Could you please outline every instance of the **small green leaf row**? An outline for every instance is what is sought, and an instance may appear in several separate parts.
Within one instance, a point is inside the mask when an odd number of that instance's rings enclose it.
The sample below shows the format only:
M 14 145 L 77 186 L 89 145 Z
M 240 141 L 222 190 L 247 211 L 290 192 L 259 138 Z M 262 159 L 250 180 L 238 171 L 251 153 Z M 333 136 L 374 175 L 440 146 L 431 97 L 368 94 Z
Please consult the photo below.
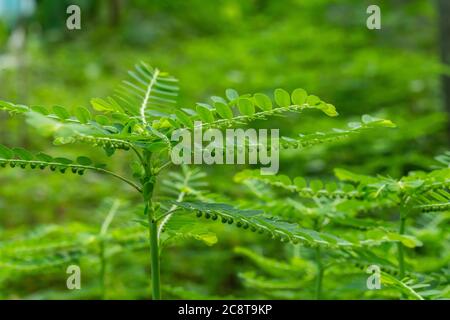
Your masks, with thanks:
M 255 262 L 257 265 L 266 270 L 270 270 L 271 273 L 278 273 L 283 274 L 287 272 L 291 275 L 295 276 L 307 272 L 304 265 L 301 266 L 287 262 L 277 261 L 279 260 L 269 258 L 259 254 L 251 250 L 244 247 L 235 247 L 233 251 L 237 254 L 245 257 Z
M 439 168 L 428 173 L 418 172 L 409 176 L 405 177 L 399 181 L 403 191 L 408 200 L 408 205 L 418 208 L 421 212 L 444 211 L 450 206 L 450 168 Z
M 319 144 L 332 142 L 342 140 L 352 135 L 360 134 L 362 132 L 368 129 L 387 127 L 396 127 L 390 120 L 375 118 L 368 115 L 364 115 L 361 122 L 352 122 L 348 123 L 349 129 L 334 129 L 330 132 L 318 132 L 304 135 L 300 133 L 299 138 L 281 137 L 281 145 L 283 149 L 294 148 L 301 148 L 313 146 Z
M 79 175 L 83 175 L 86 169 L 103 169 L 105 165 L 98 164 L 93 167 L 93 162 L 90 158 L 82 156 L 78 157 L 75 162 L 69 159 L 60 157 L 54 158 L 44 153 L 33 154 L 25 149 L 16 147 L 17 148 L 10 149 L 6 146 L 0 145 L 0 166 L 4 168 L 8 165 L 12 168 L 17 166 L 24 169 L 28 166 L 29 168 L 34 169 L 38 168 L 43 170 L 48 167 L 52 172 L 57 170 L 64 174 L 69 168 L 72 173 L 78 173 Z
M 413 206 L 423 212 L 438 212 L 445 211 L 450 209 L 450 193 L 448 188 L 435 188 L 433 189 L 429 189 L 424 193 L 412 195 L 411 199 Z
M 393 127 L 395 126 L 391 121 L 377 118 L 366 115 L 363 119 L 362 123 L 353 122 L 348 124 L 351 129 L 335 129 L 331 132 L 320 132 L 304 135 L 300 133 L 299 138 L 281 137 L 281 148 L 286 149 L 294 148 L 293 149 L 310 147 L 319 144 L 342 140 L 352 135 L 358 134 L 366 130 L 378 127 Z M 270 140 L 267 145 L 257 144 L 251 144 L 247 139 L 244 145 L 250 150 L 254 149 L 258 150 L 261 148 L 269 150 L 272 148 Z M 224 153 L 226 152 L 226 147 L 213 146 L 215 151 L 220 150 Z M 242 151 L 245 146 L 235 147 L 235 151 Z
M 279 114 L 290 111 L 299 111 L 308 108 L 319 109 L 329 116 L 333 117 L 338 115 L 336 108 L 332 105 L 324 102 L 314 95 L 308 95 L 306 91 L 302 89 L 296 89 L 290 94 L 283 89 L 275 89 L 274 96 L 275 107 L 272 100 L 266 95 L 262 93 L 239 95 L 235 89 L 226 89 L 226 98 L 215 96 L 211 97 L 212 105 L 205 103 L 197 103 L 196 110 L 186 109 L 177 110 L 175 113 L 175 122 L 173 118 L 171 122 L 177 127 L 181 126 L 191 128 L 194 126 L 193 120 L 200 120 L 205 123 L 205 127 L 224 127 L 233 125 L 237 123 L 246 123 L 252 120 L 259 119 L 265 119 L 267 116 Z M 238 112 L 233 112 L 233 107 L 237 107 Z M 257 108 L 261 110 L 258 113 Z
M 152 129 L 153 135 L 143 135 L 145 132 L 137 119 L 132 119 L 120 113 L 111 113 L 112 119 L 126 124 L 124 125 L 117 123 L 112 124 L 110 120 L 104 115 L 100 115 L 92 118 L 89 111 L 86 108 L 80 107 L 76 109 L 75 115 L 69 115 L 67 111 L 62 115 L 62 107 L 56 108 L 57 112 L 60 116 L 54 114 L 50 114 L 46 108 L 42 107 L 29 107 L 21 105 L 16 105 L 6 102 L 0 101 L 0 109 L 7 110 L 13 113 L 23 112 L 21 113 L 35 112 L 46 117 L 60 121 L 83 125 L 88 125 L 95 132 L 91 134 L 81 134 L 75 130 L 71 135 L 66 135 L 56 138 L 55 143 L 60 144 L 65 144 L 77 142 L 82 142 L 108 149 L 108 154 L 110 154 L 116 149 L 128 150 L 134 146 L 148 149 L 151 151 L 167 146 L 167 141 L 155 142 L 155 139 L 161 139 L 162 135 L 154 135 L 156 130 Z
M 111 118 L 108 117 L 102 114 L 94 115 L 85 107 L 76 107 L 73 113 L 70 113 L 66 108 L 59 106 L 54 106 L 49 109 L 43 106 L 33 106 L 29 107 L 24 105 L 16 104 L 4 101 L 0 101 L 0 110 L 8 111 L 12 114 L 25 114 L 31 112 L 35 112 L 45 117 L 65 123 L 74 123 L 93 126 L 95 128 L 100 130 L 105 133 L 120 133 L 119 129 L 113 125 L 115 120 L 121 123 L 127 123 L 133 119 L 129 118 L 125 113 L 111 113 Z
M 310 198 L 311 197 L 324 197 L 332 199 L 337 199 L 341 198 L 350 199 L 362 199 L 366 196 L 362 191 L 356 188 L 352 184 L 342 183 L 338 184 L 334 182 L 326 183 L 325 184 L 319 180 L 313 180 L 307 183 L 305 179 L 301 177 L 297 177 L 292 181 L 288 176 L 284 175 L 263 176 L 256 170 L 245 170 L 238 173 L 235 177 L 235 181 L 240 183 L 246 180 L 256 180 L 261 182 L 288 190 L 292 192 L 296 192 L 301 196 Z
M 46 235 L 28 241 L 20 239 L 1 244 L 0 249 L 0 267 L 6 270 L 11 270 L 16 272 L 31 273 L 47 273 L 51 270 L 75 261 L 77 261 L 81 258 L 87 259 L 88 263 L 98 263 L 97 258 L 98 242 L 103 241 L 104 237 L 92 232 L 89 227 L 84 225 L 77 225 L 77 232 L 75 233 L 66 226 L 62 227 L 56 226 L 54 231 Z M 106 240 L 112 245 L 117 245 L 117 253 L 126 250 L 139 250 L 148 246 L 147 235 L 146 231 L 139 226 L 128 226 L 112 229 Z M 62 233 L 62 238 L 56 235 Z
M 379 257 L 374 254 L 368 250 L 357 250 L 359 251 L 351 250 L 353 251 L 345 250 L 335 252 L 341 255 L 334 258 L 334 265 L 340 264 L 345 265 L 351 264 L 357 268 L 361 270 L 366 271 L 368 267 L 374 264 L 380 266 L 382 270 L 388 274 L 395 276 L 399 276 L 399 271 L 397 266 L 388 260 Z M 408 275 L 412 275 L 413 273 L 407 272 Z M 421 274 L 422 278 L 426 275 Z
M 427 196 L 427 194 L 436 193 L 442 193 L 442 197 L 443 196 L 448 198 L 448 192 L 450 189 L 450 179 L 446 177 L 450 171 L 450 169 L 446 169 L 442 170 L 438 170 L 443 174 L 442 181 L 437 181 L 433 179 L 418 179 L 414 181 L 408 181 L 408 186 L 413 186 L 407 191 L 411 191 L 416 194 L 419 195 Z M 414 183 L 418 186 L 414 188 Z M 442 172 L 442 171 L 446 171 L 447 173 Z M 439 197 L 439 195 L 436 196 Z
M 119 113 L 111 113 L 112 120 L 116 120 L 127 124 L 121 129 L 111 122 L 109 118 L 103 115 L 99 115 L 92 117 L 89 111 L 83 107 L 77 107 L 73 115 L 69 114 L 67 110 L 58 106 L 53 108 L 54 113 L 51 113 L 44 107 L 39 106 L 29 107 L 22 105 L 15 105 L 8 102 L 0 101 L 0 110 L 6 110 L 15 113 L 37 112 L 41 115 L 60 121 L 92 126 L 92 128 L 96 129 L 97 135 L 104 135 L 102 136 L 95 136 L 75 133 L 71 136 L 59 137 L 55 140 L 56 143 L 63 144 L 78 142 L 88 143 L 92 145 L 107 148 L 129 150 L 133 144 L 139 147 L 148 147 L 150 141 L 140 141 L 130 142 L 135 138 L 141 138 L 141 136 L 128 135 L 128 131 L 134 131 L 134 126 L 140 123 L 135 119 L 130 119 Z M 113 138 L 108 136 L 114 134 L 119 135 L 125 133 L 123 140 L 117 136 Z
M 268 235 L 271 239 L 296 244 L 300 243 L 305 246 L 311 246 L 348 247 L 356 245 L 344 239 L 332 235 L 298 227 L 298 225 L 265 217 L 262 211 L 258 210 L 246 210 L 235 208 L 229 205 L 220 203 L 179 202 L 169 201 L 169 203 L 174 204 L 183 209 L 189 212 L 195 213 L 198 218 L 202 217 L 216 221 L 221 221 L 222 223 L 233 224 L 237 227 L 250 230 L 250 231 Z
M 46 255 L 46 256 L 41 258 L 25 259 L 7 259 L 7 257 L 3 257 L 0 261 L 0 268 L 3 270 L 12 270 L 16 272 L 33 273 L 38 273 L 43 272 L 47 273 L 53 270 L 53 271 L 60 270 L 61 266 L 67 266 L 72 262 L 77 261 L 81 258 L 82 254 L 81 250 L 75 249 L 71 251 L 66 251 L 57 253 L 53 256 Z
M 447 151 L 442 154 L 435 157 L 436 161 L 438 161 L 440 165 L 436 167 L 438 167 L 438 168 L 442 167 L 446 168 L 450 168 L 450 151 Z
M 297 177 L 292 180 L 287 176 L 283 175 L 267 176 L 263 176 L 256 170 L 245 170 L 235 175 L 235 181 L 240 183 L 247 180 L 253 180 L 260 181 L 266 184 L 282 188 L 293 192 L 297 192 L 300 196 L 309 198 L 314 197 L 324 197 L 332 199 L 339 199 L 339 198 L 360 200 L 365 199 L 378 199 L 377 206 L 384 207 L 398 203 L 400 197 L 403 191 L 398 185 L 398 181 L 384 182 L 376 184 L 358 182 L 356 187 L 352 184 L 342 182 L 338 184 L 334 182 L 324 183 L 319 180 L 313 180 L 307 183 L 305 179 L 301 177 Z M 416 207 L 424 211 L 442 211 L 449 206 L 450 193 L 439 184 L 441 188 L 437 189 L 438 184 L 435 184 L 433 190 L 428 189 L 427 194 L 414 193 L 407 195 L 410 199 L 412 207 Z M 409 184 L 413 185 L 411 180 Z M 381 198 L 385 200 L 380 202 Z M 368 177 L 372 179 L 377 178 Z
M 92 99 L 91 103 L 94 109 L 105 112 L 127 113 L 134 116 L 141 116 L 140 109 L 144 103 L 145 111 L 145 116 L 156 117 L 165 116 L 167 111 L 175 108 L 179 89 L 178 84 L 178 80 L 167 73 L 154 68 L 142 62 L 135 65 L 134 69 L 128 72 L 129 77 L 116 90 L 114 97 L 109 97 L 105 99 Z
M 450 210 L 450 202 L 446 202 L 448 203 L 439 203 L 422 205 L 418 205 L 417 208 L 423 212 L 425 213 L 430 212 L 442 212 Z
M 55 144 L 67 144 L 71 143 L 80 142 L 88 144 L 97 147 L 109 148 L 116 149 L 120 149 L 128 151 L 133 147 L 132 143 L 128 141 L 114 138 L 104 137 L 91 136 L 87 135 L 75 135 L 67 137 L 59 137 L 55 139 Z

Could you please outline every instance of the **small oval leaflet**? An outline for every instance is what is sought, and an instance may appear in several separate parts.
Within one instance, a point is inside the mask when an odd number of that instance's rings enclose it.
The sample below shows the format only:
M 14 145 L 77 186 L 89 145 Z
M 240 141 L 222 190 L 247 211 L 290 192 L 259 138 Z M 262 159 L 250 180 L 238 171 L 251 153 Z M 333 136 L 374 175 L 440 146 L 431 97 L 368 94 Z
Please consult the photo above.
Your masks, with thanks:
M 231 101 L 233 101 L 239 98 L 239 96 L 238 92 L 234 89 L 228 88 L 230 89 L 226 89 L 225 94 L 226 92 L 226 97 Z
M 273 105 L 271 100 L 267 95 L 260 93 L 256 93 L 254 96 L 255 103 L 258 107 L 264 111 L 269 111 L 271 110 Z
M 255 113 L 255 109 L 253 104 L 251 100 L 247 98 L 241 98 L 238 100 L 238 104 L 239 110 L 242 114 L 247 116 L 251 116 Z
M 22 148 L 18 147 L 14 148 L 13 149 L 13 150 L 16 156 L 18 156 L 20 159 L 29 161 L 34 159 L 34 157 L 32 153 Z
M 304 89 L 298 88 L 293 91 L 291 96 L 292 100 L 293 103 L 297 105 L 303 105 L 306 101 L 307 96 L 307 92 Z
M 320 103 L 321 102 L 320 98 L 314 95 L 309 95 L 306 100 L 306 103 L 311 106 L 314 106 Z
M 70 114 L 69 113 L 64 107 L 58 106 L 53 106 L 52 110 L 55 115 L 59 118 L 63 120 L 70 118 Z
M 279 88 L 274 91 L 274 95 L 275 101 L 279 107 L 288 107 L 291 103 L 290 97 L 289 93 L 286 90 Z
M 91 120 L 91 115 L 88 109 L 87 109 L 83 107 L 77 107 L 74 112 L 74 113 L 76 117 L 80 122 L 84 124 Z
M 214 117 L 209 107 L 208 108 L 206 104 L 197 104 L 197 105 L 196 109 L 198 114 L 202 121 L 209 123 L 214 122 Z
M 177 110 L 176 109 L 175 113 L 177 120 L 186 127 L 191 128 L 193 127 L 193 123 L 189 116 L 185 113 L 183 111 Z
M 233 113 L 230 107 L 224 103 L 220 101 L 216 101 L 214 104 L 216 111 L 222 118 L 227 119 L 232 119 L 233 117 Z
M 90 158 L 83 156 L 81 156 L 77 158 L 77 163 L 84 166 L 88 166 L 92 164 L 92 160 Z
M 6 159 L 11 159 L 13 156 L 13 152 L 8 148 L 2 145 L 0 145 L 0 157 Z

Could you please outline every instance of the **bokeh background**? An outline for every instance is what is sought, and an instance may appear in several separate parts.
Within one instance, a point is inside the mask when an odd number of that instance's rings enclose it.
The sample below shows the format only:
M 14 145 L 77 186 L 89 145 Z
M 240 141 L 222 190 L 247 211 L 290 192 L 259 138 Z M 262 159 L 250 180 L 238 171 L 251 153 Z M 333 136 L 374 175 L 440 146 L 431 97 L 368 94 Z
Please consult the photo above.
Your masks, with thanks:
M 281 128 L 281 133 L 286 136 L 341 127 L 365 114 L 391 119 L 399 128 L 388 132 L 384 130 L 350 141 L 315 147 L 305 152 L 287 152 L 282 155 L 280 171 L 291 176 L 329 178 L 336 166 L 367 174 L 382 174 L 398 178 L 412 170 L 426 170 L 435 163 L 434 157 L 449 148 L 448 112 L 450 108 L 450 93 L 444 90 L 445 77 L 450 74 L 450 68 L 445 63 L 445 47 L 450 41 L 450 32 L 445 32 L 446 20 L 450 20 L 450 11 L 437 9 L 447 1 L 411 0 L 371 1 L 353 0 L 248 0 L 173 0 L 169 1 L 119 0 L 102 1 L 28 0 L 0 0 L 0 99 L 27 105 L 89 106 L 91 98 L 108 96 L 136 62 L 143 61 L 169 72 L 180 80 L 180 105 L 190 107 L 212 95 L 223 95 L 225 88 L 236 88 L 240 93 L 269 92 L 278 87 L 290 90 L 300 87 L 335 105 L 340 114 L 338 118 L 327 119 L 314 113 L 271 121 L 269 127 Z M 82 179 L 74 176 L 4 169 L 0 176 L 0 240 L 4 243 L 30 233 L 36 236 L 58 227 L 60 233 L 77 234 L 82 225 L 98 229 L 114 196 L 126 204 L 114 224 L 130 223 L 134 215 L 124 210 L 139 201 L 129 189 L 101 176 L 89 175 Z M 248 298 L 271 297 L 269 292 L 259 292 L 245 287 L 236 274 L 252 264 L 232 251 L 235 246 L 253 246 L 253 250 L 283 257 L 290 250 L 276 244 L 258 243 L 257 236 L 244 234 L 224 226 L 214 226 L 219 242 L 210 248 L 190 240 L 168 249 L 162 261 L 163 282 L 171 285 L 164 294 L 176 298 L 228 296 Z M 94 265 L 83 274 L 86 284 L 83 290 L 76 292 L 65 289 L 65 273 L 62 268 L 45 272 L 0 272 L 0 298 L 97 298 L 96 269 Z M 144 250 L 140 252 L 125 252 L 115 259 L 110 272 L 108 298 L 147 298 L 150 291 L 147 277 L 149 264 Z M 3 144 L 56 154 L 49 138 L 41 136 L 22 119 L 2 113 L 0 117 L 0 140 Z M 207 173 L 211 191 L 237 199 L 248 196 L 242 188 L 233 183 L 233 175 L 244 167 L 216 166 L 203 168 Z M 80 5 L 82 29 L 69 31 L 66 27 L 66 7 L 71 4 Z M 371 3 L 381 6 L 382 30 L 368 30 L 366 9 Z M 78 145 L 57 149 L 63 154 L 86 154 L 101 161 L 107 159 L 105 155 L 88 147 Z M 126 156 L 120 156 L 113 166 L 125 172 L 129 170 Z M 297 291 L 285 296 L 289 298 L 309 297 L 307 292 Z M 347 292 L 341 291 L 338 297 L 345 298 Z

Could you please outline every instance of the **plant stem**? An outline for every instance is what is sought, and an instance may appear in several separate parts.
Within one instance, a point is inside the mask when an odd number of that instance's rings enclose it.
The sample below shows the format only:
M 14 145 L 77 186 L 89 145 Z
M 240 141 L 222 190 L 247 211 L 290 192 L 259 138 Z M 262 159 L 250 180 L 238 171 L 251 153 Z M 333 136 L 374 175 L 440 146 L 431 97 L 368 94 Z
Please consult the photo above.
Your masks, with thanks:
M 399 275 L 400 279 L 403 279 L 405 275 L 405 271 L 404 252 L 404 247 L 401 241 L 400 240 L 397 244 L 398 248 L 398 257 L 399 271 Z M 400 222 L 399 233 L 400 235 L 404 234 L 406 217 L 405 217 L 402 213 L 400 217 Z
M 319 247 L 318 246 L 315 250 L 316 255 L 317 273 L 316 279 L 315 298 L 317 300 L 321 300 L 322 286 L 323 275 L 324 271 L 321 258 L 321 251 Z
M 102 300 L 106 300 L 106 266 L 107 262 L 106 255 L 106 247 L 107 235 L 108 229 L 120 205 L 120 200 L 115 200 L 105 219 L 102 224 L 99 236 L 100 240 L 100 248 L 99 252 L 100 258 L 100 272 L 101 290 L 101 294 Z
M 160 277 L 160 258 L 158 232 L 158 221 L 153 206 L 153 200 L 152 202 L 154 188 L 156 177 L 153 171 L 151 157 L 152 159 L 152 153 L 144 150 L 142 165 L 145 171 L 144 181 L 142 191 L 144 199 L 145 205 L 144 213 L 147 217 L 149 225 L 148 229 L 149 233 L 150 250 L 151 276 L 152 298 L 154 300 L 161 300 Z M 143 118 L 144 124 L 145 122 L 145 118 Z
M 151 202 L 150 200 L 145 209 L 148 216 L 149 228 L 150 249 L 151 261 L 151 272 L 152 292 L 152 296 L 153 300 L 161 300 L 160 279 L 160 266 L 159 253 L 158 232 L 157 221 L 151 206 Z
M 100 240 L 100 271 L 101 291 L 101 299 L 104 300 L 106 299 L 106 264 L 105 245 L 104 240 Z

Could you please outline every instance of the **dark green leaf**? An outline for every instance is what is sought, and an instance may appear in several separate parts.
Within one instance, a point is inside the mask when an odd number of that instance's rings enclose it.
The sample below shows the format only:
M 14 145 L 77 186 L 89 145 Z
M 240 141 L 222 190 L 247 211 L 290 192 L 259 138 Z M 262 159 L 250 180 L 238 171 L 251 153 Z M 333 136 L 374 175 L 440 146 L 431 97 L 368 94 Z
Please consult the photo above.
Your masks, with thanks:
M 77 163 L 84 166 L 88 166 L 92 165 L 92 160 L 90 158 L 83 156 L 79 156 L 81 157 L 78 157 L 76 161 L 77 161 Z
M 2 145 L 0 145 L 0 157 L 6 159 L 11 159 L 13 156 L 13 152 L 8 148 Z
M 21 159 L 26 160 L 33 160 L 34 158 L 33 154 L 30 152 L 22 148 L 16 147 L 17 148 L 13 148 L 15 155 Z

